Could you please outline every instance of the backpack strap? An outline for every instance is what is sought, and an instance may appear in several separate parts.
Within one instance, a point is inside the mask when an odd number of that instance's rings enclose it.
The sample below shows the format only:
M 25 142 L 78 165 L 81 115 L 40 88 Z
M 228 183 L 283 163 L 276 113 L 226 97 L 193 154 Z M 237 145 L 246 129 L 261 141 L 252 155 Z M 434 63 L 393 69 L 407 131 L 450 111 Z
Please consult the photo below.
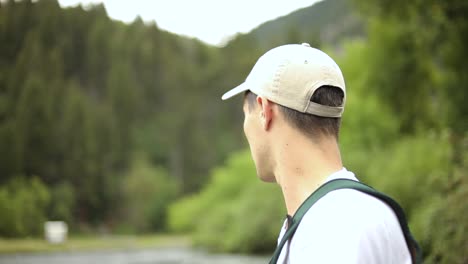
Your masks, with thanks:
M 299 225 L 303 217 L 306 213 L 317 201 L 328 193 L 335 190 L 342 189 L 353 189 L 370 195 L 384 202 L 393 209 L 397 217 L 403 232 L 410 253 L 414 264 L 422 263 L 422 256 L 420 248 L 416 241 L 413 237 L 409 229 L 403 209 L 399 205 L 398 203 L 391 198 L 377 191 L 371 187 L 360 182 L 348 179 L 336 179 L 328 182 L 321 186 L 315 191 L 303 202 L 294 215 L 288 228 L 278 245 L 269 263 L 272 264 L 276 264 L 285 243 L 293 236 Z

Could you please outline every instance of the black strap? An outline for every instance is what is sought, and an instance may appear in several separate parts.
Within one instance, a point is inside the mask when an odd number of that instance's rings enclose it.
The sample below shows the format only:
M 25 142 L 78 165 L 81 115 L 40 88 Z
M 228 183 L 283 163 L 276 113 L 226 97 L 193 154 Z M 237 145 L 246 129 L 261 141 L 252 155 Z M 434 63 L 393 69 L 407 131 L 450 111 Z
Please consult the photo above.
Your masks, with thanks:
M 346 179 L 336 179 L 326 183 L 320 187 L 314 192 L 303 202 L 294 215 L 290 225 L 278 245 L 269 263 L 272 264 L 276 264 L 284 245 L 294 234 L 302 218 L 312 205 L 325 195 L 331 191 L 345 188 L 357 190 L 380 199 L 392 208 L 398 219 L 401 227 L 410 253 L 414 264 L 422 263 L 422 254 L 419 246 L 413 237 L 409 229 L 403 209 L 399 205 L 398 203 L 391 198 L 379 192 L 367 185 L 357 181 Z

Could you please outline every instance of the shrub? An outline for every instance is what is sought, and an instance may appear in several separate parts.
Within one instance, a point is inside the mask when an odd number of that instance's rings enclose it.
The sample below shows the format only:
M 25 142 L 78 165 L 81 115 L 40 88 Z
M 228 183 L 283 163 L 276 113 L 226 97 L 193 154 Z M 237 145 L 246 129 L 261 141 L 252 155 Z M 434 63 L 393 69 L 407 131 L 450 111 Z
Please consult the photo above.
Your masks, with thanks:
M 0 236 L 11 237 L 21 237 L 34 236 L 42 234 L 44 222 L 46 221 L 46 211 L 50 198 L 49 192 L 46 186 L 36 177 L 29 179 L 22 177 L 16 177 L 9 181 L 4 186 L 0 187 Z
M 468 254 L 466 250 L 468 243 L 468 238 L 467 234 L 468 226 L 468 204 L 466 200 L 468 196 L 468 132 L 464 138 L 463 146 L 460 154 L 460 162 L 454 169 L 453 176 L 448 179 L 444 185 L 444 195 L 439 195 L 440 199 L 438 203 L 434 205 L 424 219 L 425 227 L 423 231 L 425 235 L 424 245 L 428 256 L 425 263 L 438 263 L 442 264 L 457 263 L 468 263 Z
M 168 205 L 175 197 L 177 193 L 177 187 L 174 179 L 170 178 L 166 170 L 161 167 L 155 167 L 149 161 L 143 157 L 139 157 L 133 161 L 132 167 L 128 174 L 123 181 L 124 209 L 123 223 L 130 226 L 131 231 L 141 232 L 156 231 L 164 231 L 166 228 L 166 218 Z
M 278 185 L 262 183 L 256 176 L 255 169 L 248 150 L 231 155 L 225 166 L 215 169 L 208 184 L 200 193 L 181 200 L 171 205 L 169 213 L 169 226 L 176 231 L 192 231 L 195 244 L 216 251 L 241 252 L 259 252 L 272 251 L 275 247 L 277 236 L 282 224 L 285 213 L 284 204 Z

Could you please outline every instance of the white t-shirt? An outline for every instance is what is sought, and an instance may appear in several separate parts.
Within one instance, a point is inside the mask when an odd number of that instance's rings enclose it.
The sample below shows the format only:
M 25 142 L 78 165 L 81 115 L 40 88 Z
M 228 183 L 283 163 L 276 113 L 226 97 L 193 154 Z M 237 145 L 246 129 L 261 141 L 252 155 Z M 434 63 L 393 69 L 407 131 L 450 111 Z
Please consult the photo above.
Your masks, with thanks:
M 348 189 L 343 189 L 330 192 L 315 203 L 304 216 L 291 240 L 285 243 L 277 263 L 285 264 L 320 263 L 329 263 L 384 264 L 388 263 L 401 264 L 411 264 L 411 257 L 398 220 L 393 210 L 383 202 L 376 198 L 356 190 Z M 329 176 L 325 182 L 340 178 L 357 180 L 353 173 L 343 169 Z M 278 240 L 278 244 L 285 233 L 287 226 L 287 219 L 281 230 Z

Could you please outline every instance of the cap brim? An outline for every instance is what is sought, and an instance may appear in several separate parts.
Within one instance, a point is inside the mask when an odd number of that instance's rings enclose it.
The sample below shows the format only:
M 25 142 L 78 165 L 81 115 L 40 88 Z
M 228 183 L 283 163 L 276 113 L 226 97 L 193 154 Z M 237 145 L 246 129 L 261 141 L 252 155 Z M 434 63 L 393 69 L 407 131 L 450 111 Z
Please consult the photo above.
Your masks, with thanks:
M 245 83 L 243 83 L 238 86 L 230 90 L 224 94 L 223 94 L 221 98 L 222 100 L 226 100 L 236 95 L 246 91 L 249 90 L 249 89 Z

